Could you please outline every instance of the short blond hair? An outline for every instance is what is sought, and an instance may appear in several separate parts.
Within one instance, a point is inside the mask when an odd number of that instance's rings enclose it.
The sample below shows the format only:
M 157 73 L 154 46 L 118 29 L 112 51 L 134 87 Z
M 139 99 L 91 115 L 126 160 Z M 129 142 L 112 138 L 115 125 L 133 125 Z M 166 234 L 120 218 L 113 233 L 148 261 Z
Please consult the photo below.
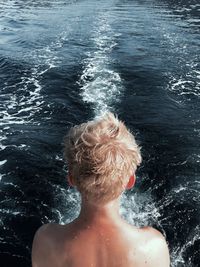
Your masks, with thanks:
M 72 127 L 66 136 L 64 142 L 65 147 L 64 151 L 64 155 L 69 167 L 70 172 L 74 182 L 78 190 L 88 201 L 96 203 L 105 203 L 118 197 L 125 189 L 131 175 L 135 173 L 137 167 L 141 162 L 141 158 L 140 149 L 136 143 L 134 136 L 131 133 L 126 127 L 122 121 L 109 112 L 91 121 Z

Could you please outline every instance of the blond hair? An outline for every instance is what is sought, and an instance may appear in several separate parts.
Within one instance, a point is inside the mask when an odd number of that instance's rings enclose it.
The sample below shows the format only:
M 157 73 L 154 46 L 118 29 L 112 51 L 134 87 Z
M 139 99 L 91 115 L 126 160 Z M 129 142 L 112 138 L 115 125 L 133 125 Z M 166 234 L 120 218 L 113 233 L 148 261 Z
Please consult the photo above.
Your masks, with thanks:
M 137 167 L 141 162 L 141 158 L 140 149 L 137 144 L 134 137 L 126 127 L 123 122 L 120 121 L 110 112 L 92 121 L 75 126 L 71 128 L 65 138 L 65 146 L 64 155 L 66 160 L 69 165 L 69 169 L 74 182 L 79 192 L 89 201 L 96 203 L 105 203 L 118 197 L 125 189 L 131 175 L 135 173 Z

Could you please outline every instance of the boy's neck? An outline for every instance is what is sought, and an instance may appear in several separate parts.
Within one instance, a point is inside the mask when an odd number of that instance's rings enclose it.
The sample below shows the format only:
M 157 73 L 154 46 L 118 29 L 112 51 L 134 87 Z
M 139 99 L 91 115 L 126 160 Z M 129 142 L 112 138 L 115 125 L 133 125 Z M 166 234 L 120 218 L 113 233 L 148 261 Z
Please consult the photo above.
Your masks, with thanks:
M 118 222 L 116 221 L 122 220 L 119 214 L 120 203 L 119 198 L 114 200 L 113 200 L 106 204 L 102 205 L 97 205 L 89 202 L 83 199 L 82 198 L 81 210 L 79 215 L 76 222 L 80 222 L 83 226 L 83 224 L 90 226 L 96 224 Z

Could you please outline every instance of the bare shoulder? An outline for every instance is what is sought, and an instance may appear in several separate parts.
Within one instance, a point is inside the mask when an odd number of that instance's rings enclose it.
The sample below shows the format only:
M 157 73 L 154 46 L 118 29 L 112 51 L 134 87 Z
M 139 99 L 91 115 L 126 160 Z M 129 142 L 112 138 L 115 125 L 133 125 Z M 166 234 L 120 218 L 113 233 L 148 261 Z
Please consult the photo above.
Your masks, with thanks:
M 37 243 L 38 246 L 40 244 L 38 243 L 50 241 L 51 238 L 53 233 L 57 227 L 57 225 L 55 224 L 48 223 L 50 224 L 45 224 L 40 227 L 36 232 L 34 237 L 33 244 L 34 246 Z
M 42 225 L 36 232 L 33 240 L 32 249 L 32 266 L 35 267 L 46 266 L 48 258 L 49 260 L 52 255 L 53 255 L 52 251 L 54 251 L 54 234 L 59 225 L 56 224 L 44 224 L 46 225 Z
M 141 245 L 140 249 L 142 250 L 144 256 L 145 262 L 145 266 L 148 267 L 154 267 L 152 266 L 161 267 L 169 267 L 170 265 L 170 259 L 168 246 L 164 236 L 157 230 L 151 227 L 145 227 L 140 230 L 142 234 Z
M 147 227 L 149 226 L 140 228 L 140 231 L 143 233 L 144 237 L 151 238 L 157 238 L 165 240 L 165 238 L 161 232 L 156 229 L 152 227 Z

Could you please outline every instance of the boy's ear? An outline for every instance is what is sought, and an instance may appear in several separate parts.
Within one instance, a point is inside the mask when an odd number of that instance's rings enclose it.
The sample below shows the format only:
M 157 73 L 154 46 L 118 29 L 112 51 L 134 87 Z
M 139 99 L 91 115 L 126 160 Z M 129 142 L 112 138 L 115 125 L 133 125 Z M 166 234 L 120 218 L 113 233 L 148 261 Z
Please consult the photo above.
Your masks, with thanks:
M 69 175 L 68 173 L 67 178 L 69 185 L 73 187 L 74 186 L 74 182 L 72 177 L 70 173 Z
M 134 187 L 136 179 L 135 173 L 134 175 L 132 175 L 129 179 L 129 181 L 126 187 L 126 189 L 132 189 L 130 188 Z

